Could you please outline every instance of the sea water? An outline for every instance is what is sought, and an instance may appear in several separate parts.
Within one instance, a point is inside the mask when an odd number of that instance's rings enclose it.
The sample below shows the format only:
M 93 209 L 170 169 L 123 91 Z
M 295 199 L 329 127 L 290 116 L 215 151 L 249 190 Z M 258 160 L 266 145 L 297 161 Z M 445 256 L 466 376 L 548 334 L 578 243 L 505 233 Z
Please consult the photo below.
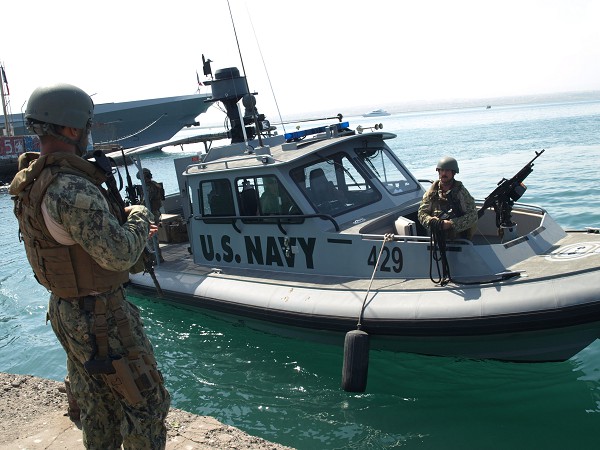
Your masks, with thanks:
M 433 357 L 371 350 L 367 392 L 360 394 L 344 392 L 340 387 L 344 337 L 338 345 L 309 343 L 259 331 L 244 321 L 164 304 L 151 296 L 130 295 L 130 299 L 139 306 L 176 408 L 215 418 L 259 437 L 301 449 L 532 449 L 597 448 L 600 437 L 600 344 L 597 340 L 569 361 L 560 363 L 520 364 Z M 565 229 L 576 229 L 600 225 L 597 167 L 600 160 L 600 101 L 583 102 L 502 106 L 397 114 L 379 118 L 349 118 L 351 127 L 383 124 L 383 130 L 398 135 L 387 143 L 419 179 L 435 179 L 435 165 L 440 156 L 453 155 L 460 164 L 460 178 L 476 198 L 485 198 L 503 177 L 510 177 L 544 148 L 525 184 L 529 187 L 520 201 L 545 207 Z M 45 319 L 48 293 L 35 282 L 18 237 L 9 194 L 1 193 L 0 206 L 2 260 L 0 270 L 0 371 L 33 375 L 59 380 L 65 376 L 65 356 Z M 143 158 L 143 162 L 165 186 L 168 194 L 177 190 L 172 162 L 182 151 L 172 150 Z

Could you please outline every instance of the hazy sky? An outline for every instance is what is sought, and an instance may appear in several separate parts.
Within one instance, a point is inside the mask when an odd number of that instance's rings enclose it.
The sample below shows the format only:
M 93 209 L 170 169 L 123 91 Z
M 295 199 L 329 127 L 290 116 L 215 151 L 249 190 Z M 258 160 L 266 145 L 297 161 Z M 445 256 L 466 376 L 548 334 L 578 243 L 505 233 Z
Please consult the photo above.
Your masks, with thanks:
M 344 0 L 229 0 L 251 90 L 258 91 L 258 108 L 272 118 L 276 115 L 274 96 L 284 117 L 311 111 L 343 112 L 360 106 L 366 111 L 386 104 L 428 100 L 489 97 L 600 89 L 600 0 L 508 0 L 498 1 L 472 0 Z M 0 60 L 5 65 L 13 113 L 19 113 L 32 90 L 38 85 L 56 81 L 72 82 L 87 91 L 97 103 L 190 94 L 197 90 L 196 70 L 203 80 L 201 54 L 213 60 L 213 69 L 235 66 L 242 68 L 226 0 L 146 2 L 134 0 L 72 1 L 65 0 L 11 1 L 3 2 Z

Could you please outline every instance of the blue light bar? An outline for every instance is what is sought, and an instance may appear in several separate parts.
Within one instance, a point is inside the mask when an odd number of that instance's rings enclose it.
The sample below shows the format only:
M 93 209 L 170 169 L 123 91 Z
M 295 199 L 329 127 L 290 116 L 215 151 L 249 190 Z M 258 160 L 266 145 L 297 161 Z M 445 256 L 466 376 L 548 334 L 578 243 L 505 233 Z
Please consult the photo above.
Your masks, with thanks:
M 310 129 L 298 131 L 290 133 L 285 133 L 284 137 L 287 142 L 294 140 L 299 140 L 309 135 L 325 132 L 331 127 L 329 126 L 323 126 Z M 336 131 L 340 131 L 344 128 L 348 128 L 350 122 L 343 122 L 334 125 L 336 130 Z

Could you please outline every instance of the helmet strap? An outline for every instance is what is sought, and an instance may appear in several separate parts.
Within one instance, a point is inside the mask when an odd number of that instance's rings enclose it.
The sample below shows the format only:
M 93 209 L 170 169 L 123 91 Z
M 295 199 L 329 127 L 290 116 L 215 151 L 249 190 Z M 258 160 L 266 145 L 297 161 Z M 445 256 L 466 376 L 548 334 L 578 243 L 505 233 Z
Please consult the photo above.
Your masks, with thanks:
M 83 130 L 78 140 L 74 140 L 66 137 L 56 131 L 55 125 L 49 123 L 31 122 L 27 125 L 29 129 L 39 136 L 50 135 L 59 140 L 70 145 L 75 146 L 77 155 L 83 157 L 87 152 L 87 147 L 88 141 L 87 139 L 90 128 L 90 124 L 89 122 Z

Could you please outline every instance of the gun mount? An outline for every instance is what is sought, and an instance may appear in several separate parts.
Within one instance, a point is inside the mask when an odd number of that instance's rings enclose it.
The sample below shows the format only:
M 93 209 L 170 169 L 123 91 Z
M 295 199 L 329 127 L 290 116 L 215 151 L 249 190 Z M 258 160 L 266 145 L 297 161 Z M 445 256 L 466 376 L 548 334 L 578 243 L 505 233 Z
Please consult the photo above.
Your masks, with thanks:
M 487 196 L 481 208 L 478 212 L 478 218 L 482 217 L 486 209 L 492 206 L 496 214 L 496 225 L 499 230 L 512 229 L 517 225 L 512 221 L 512 208 L 515 202 L 523 195 L 527 188 L 523 183 L 529 174 L 533 171 L 534 161 L 545 152 L 545 148 L 539 152 L 535 152 L 536 156 L 528 163 L 515 175 L 509 179 L 504 178 L 498 182 L 498 185 L 491 194 Z

